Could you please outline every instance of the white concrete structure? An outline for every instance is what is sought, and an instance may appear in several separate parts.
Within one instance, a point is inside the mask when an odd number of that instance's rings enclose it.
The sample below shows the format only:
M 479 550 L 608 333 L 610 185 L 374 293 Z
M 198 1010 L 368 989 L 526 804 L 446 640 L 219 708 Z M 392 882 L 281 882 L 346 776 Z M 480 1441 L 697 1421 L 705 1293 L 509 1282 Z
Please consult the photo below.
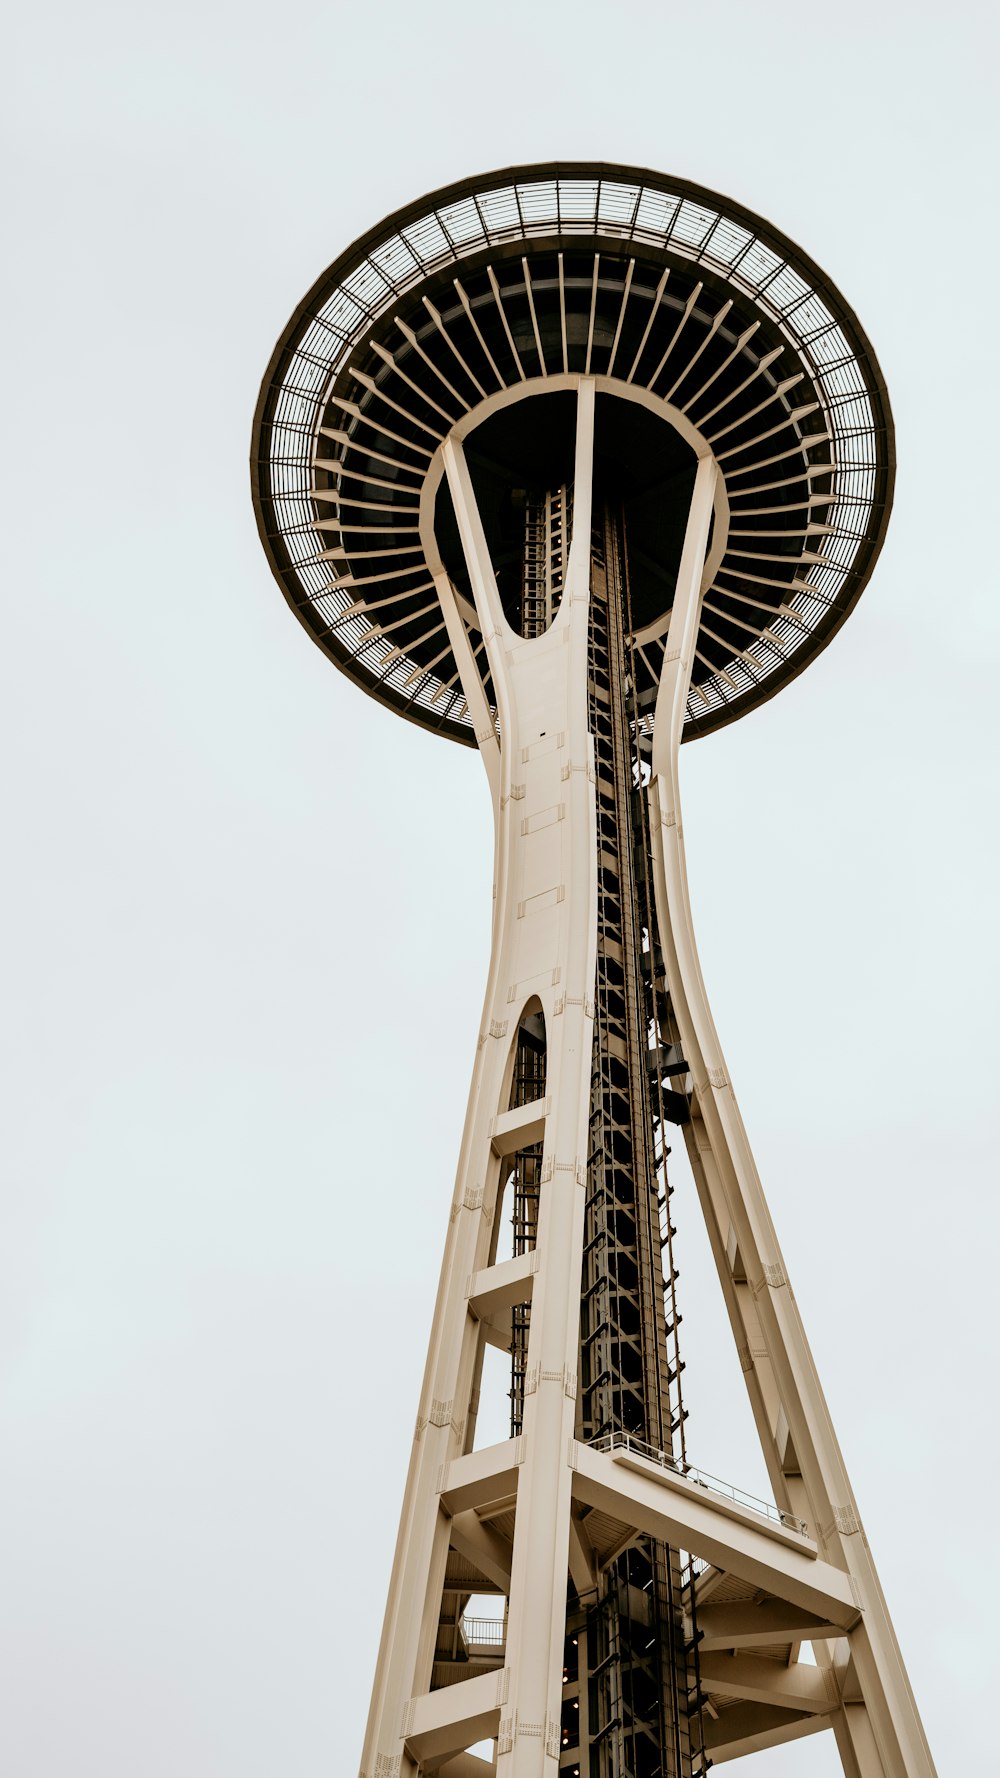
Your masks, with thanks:
M 706 1766 L 830 1727 L 849 1778 L 931 1778 L 934 1770 L 708 1007 L 689 907 L 679 787 L 679 745 L 699 719 L 694 673 L 709 668 L 702 704 L 738 714 L 779 659 L 779 679 L 798 669 L 793 652 L 833 633 L 809 602 L 835 606 L 808 572 L 839 573 L 847 586 L 851 562 L 823 554 L 849 506 L 874 540 L 873 559 L 885 516 L 858 498 L 847 436 L 805 346 L 795 344 L 819 395 L 814 408 L 790 394 L 803 372 L 768 371 L 784 347 L 750 354 L 744 290 L 711 308 L 703 283 L 664 308 L 670 258 L 657 260 L 658 279 L 623 350 L 640 277 L 632 238 L 618 247 L 619 273 L 603 287 L 600 200 L 585 245 L 594 257 L 588 310 L 587 266 L 550 275 L 563 233 L 528 247 L 514 286 L 509 242 L 501 259 L 479 249 L 480 297 L 455 278 L 452 322 L 439 291 L 415 276 L 426 332 L 397 313 L 395 353 L 370 319 L 294 424 L 310 440 L 310 504 L 301 525 L 282 524 L 274 483 L 257 495 L 265 537 L 318 536 L 320 558 L 290 549 L 274 566 L 288 578 L 319 559 L 347 569 L 326 595 L 340 598 L 328 630 L 361 622 L 352 662 L 376 645 L 379 684 L 404 668 L 425 679 L 427 719 L 445 700 L 473 733 L 486 770 L 495 826 L 494 930 L 483 1017 L 363 1757 L 362 1778 L 551 1778 L 562 1768 L 615 1777 L 704 1772 Z M 665 1176 L 664 1102 L 676 1102 L 776 1503 L 754 1503 L 692 1471 L 667 1432 L 649 1436 L 669 1385 L 659 1281 L 648 1255 L 619 1299 L 639 1305 L 630 1338 L 603 1333 L 612 1370 L 643 1360 L 634 1398 L 646 1406 L 640 1436 L 620 1407 L 595 1437 L 589 1398 L 608 1383 L 581 1343 L 581 1300 L 610 1287 L 604 1274 L 587 1291 L 588 1207 L 612 1132 L 597 1086 L 598 1056 L 617 1059 L 638 1123 L 651 1114 L 645 1162 L 637 1146 L 627 1170 L 640 1214 Z M 634 621 L 623 475 L 631 450 L 681 464 L 687 478 L 662 607 Z M 508 555 L 497 554 L 510 511 L 520 511 L 519 464 L 548 450 L 545 415 L 559 414 L 551 439 L 572 445 L 544 485 L 560 489 L 557 555 L 550 494 L 545 570 L 514 624 Z M 517 1435 L 479 1449 L 475 1429 L 484 1346 L 498 1345 L 515 1356 L 512 1395 Z M 513 1258 L 499 1258 L 500 1206 L 516 1157 L 531 1157 L 531 1209 Z M 624 958 L 622 1004 L 633 1002 L 629 1039 L 595 1037 L 612 988 L 605 961 Z M 508 450 L 513 497 L 501 510 L 474 465 Z M 515 1090 L 525 1020 L 533 1021 L 538 1095 Z M 604 1653 L 599 1603 L 614 1582 L 621 1643 Z M 622 1553 L 640 1545 L 652 1565 L 648 1613 Z M 493 1631 L 468 1613 L 468 1599 L 492 1592 L 505 1602 Z M 648 1621 L 658 1662 L 627 1653 L 629 1626 Z M 596 600 L 606 614 L 610 672 L 595 668 Z M 259 462 L 280 429 L 264 404 L 258 415 Z M 595 468 L 604 415 L 618 427 L 612 456 Z M 614 738 L 595 751 L 595 713 L 606 703 Z M 619 1674 L 619 1715 L 609 1714 L 602 1672 Z M 641 803 L 646 839 L 621 836 Z M 612 935 L 602 896 L 624 910 Z M 368 407 L 342 392 L 352 376 Z M 656 914 L 643 916 L 640 877 Z M 382 381 L 361 367 L 380 356 Z

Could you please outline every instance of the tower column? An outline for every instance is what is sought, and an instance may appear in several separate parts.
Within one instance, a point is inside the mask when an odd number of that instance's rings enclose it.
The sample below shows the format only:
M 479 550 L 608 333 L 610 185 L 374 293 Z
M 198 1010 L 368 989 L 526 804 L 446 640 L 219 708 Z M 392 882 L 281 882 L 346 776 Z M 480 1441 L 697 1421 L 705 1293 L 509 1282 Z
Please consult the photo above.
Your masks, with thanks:
M 515 1014 L 530 995 L 542 1003 L 547 1037 L 546 1114 L 508 1618 L 505 1695 L 497 1738 L 497 1773 L 526 1778 L 558 1770 L 572 1476 L 567 1457 L 575 1426 L 587 1129 L 590 1104 L 596 947 L 596 814 L 586 689 L 590 570 L 590 523 L 595 397 L 594 383 L 584 378 L 578 393 L 573 537 L 561 606 L 548 631 L 528 641 L 515 636 L 503 615 L 462 448 L 455 440 L 445 445 L 445 466 L 484 635 L 500 718 L 501 746 L 498 895 L 494 943 L 504 960 L 497 988 Z
M 591 1081 L 596 930 L 596 817 L 586 689 L 594 384 L 584 379 L 579 391 L 575 473 L 576 526 L 561 606 L 549 630 L 529 641 L 516 636 L 503 615 L 462 444 L 447 440 L 445 466 L 497 697 L 501 736 L 498 766 L 492 735 L 479 736 L 494 796 L 496 860 L 493 952 L 465 1136 L 386 1621 L 362 1771 L 380 1778 L 456 1752 L 480 1731 L 497 1737 L 498 1769 L 524 1778 L 558 1769 L 572 1474 L 568 1456 L 574 1433 L 586 1146 Z M 469 1483 L 482 1330 L 476 1314 L 503 1268 L 492 1263 L 501 1160 L 538 1129 L 543 1142 L 537 1237 L 530 1270 L 531 1311 L 522 1436 L 475 1456 L 475 1483 Z M 517 1504 L 510 1577 L 505 1666 L 485 1688 L 477 1678 L 427 1696 L 452 1515 L 471 1485 L 479 1504 L 508 1489 L 513 1471 Z M 522 1009 L 528 1001 L 540 1002 L 546 1030 L 546 1092 L 540 1104 L 509 1111 L 511 1054 Z M 464 660 L 470 709 L 483 701 L 470 654 Z M 463 622 L 442 588 L 453 628 Z

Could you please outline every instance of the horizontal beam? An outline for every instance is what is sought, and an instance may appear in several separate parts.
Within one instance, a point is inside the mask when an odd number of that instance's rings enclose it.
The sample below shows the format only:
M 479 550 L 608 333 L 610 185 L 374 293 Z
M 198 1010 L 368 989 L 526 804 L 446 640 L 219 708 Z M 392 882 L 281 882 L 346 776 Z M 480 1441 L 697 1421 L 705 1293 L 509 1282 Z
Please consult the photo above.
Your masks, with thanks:
M 779 1600 L 770 1599 L 761 1603 L 743 1602 L 712 1604 L 697 1607 L 695 1616 L 700 1652 L 772 1646 L 776 1643 L 818 1640 L 843 1636 L 843 1629 L 801 1608 L 795 1608 Z
M 520 1466 L 523 1460 L 523 1438 L 519 1437 L 457 1457 L 445 1466 L 440 1489 L 442 1507 L 453 1517 L 464 1511 L 495 1505 L 516 1495 Z
M 749 1511 L 744 1519 L 723 1511 L 713 1496 L 682 1483 L 680 1478 L 651 1464 L 625 1466 L 581 1443 L 572 1443 L 573 1496 L 640 1531 L 704 1559 L 724 1571 L 737 1575 L 772 1595 L 847 1629 L 857 1623 L 860 1614 L 849 1575 L 816 1558 L 814 1545 L 802 1537 L 789 1542 L 793 1535 L 763 1520 L 753 1523 Z
M 788 1666 L 777 1661 L 747 1653 L 704 1653 L 699 1649 L 699 1669 L 702 1686 L 712 1695 L 765 1704 L 785 1710 L 828 1715 L 838 1702 L 832 1691 L 832 1681 L 824 1670 L 804 1662 Z
M 748 1703 L 720 1712 L 717 1720 L 712 1720 L 706 1715 L 704 1719 L 704 1743 L 714 1765 L 787 1743 L 832 1727 L 831 1717 L 812 1714 L 796 1716 L 771 1706 Z
M 434 1667 L 436 1689 L 441 1689 L 453 1681 L 457 1682 L 486 1673 L 494 1673 L 505 1665 L 505 1653 L 504 1646 L 495 1646 L 491 1654 L 470 1651 L 467 1657 L 460 1658 L 435 1652 Z
M 817 1545 L 801 1531 L 768 1516 L 765 1512 L 711 1487 L 693 1474 L 685 1474 L 625 1446 L 613 1447 L 610 1455 L 615 1463 L 649 1476 L 658 1482 L 662 1480 L 694 1501 L 709 1500 L 716 1511 L 741 1523 L 758 1528 L 763 1527 L 778 1540 L 813 1557 L 817 1555 Z
M 545 1121 L 550 1105 L 549 1098 L 534 1101 L 497 1115 L 493 1122 L 491 1137 L 493 1149 L 501 1157 L 509 1156 L 544 1140 Z
M 504 1668 L 411 1698 L 404 1711 L 403 1734 L 408 1753 L 419 1762 L 438 1761 L 463 1752 L 480 1740 L 495 1738 L 498 1731 L 501 1705 L 506 1699 L 508 1675 Z
M 490 1321 L 499 1313 L 531 1300 L 535 1274 L 540 1259 L 536 1249 L 522 1255 L 499 1263 L 475 1273 L 469 1281 L 469 1307 L 479 1320 Z

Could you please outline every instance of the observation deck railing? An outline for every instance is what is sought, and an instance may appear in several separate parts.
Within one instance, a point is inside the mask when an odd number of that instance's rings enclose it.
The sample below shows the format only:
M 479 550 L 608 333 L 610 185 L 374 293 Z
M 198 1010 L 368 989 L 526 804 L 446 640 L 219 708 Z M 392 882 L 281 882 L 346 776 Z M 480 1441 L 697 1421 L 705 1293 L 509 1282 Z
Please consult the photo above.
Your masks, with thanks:
M 808 1535 L 808 1524 L 796 1515 L 673 1457 L 671 1453 L 658 1448 L 635 1436 L 621 1431 L 612 1431 L 590 1442 L 591 1448 L 608 1453 L 623 1450 L 652 1462 L 679 1477 L 800 1535 Z
M 479 1650 L 487 1648 L 499 1650 L 503 1650 L 506 1639 L 506 1623 L 503 1619 L 470 1617 L 463 1615 L 460 1622 L 467 1648 Z

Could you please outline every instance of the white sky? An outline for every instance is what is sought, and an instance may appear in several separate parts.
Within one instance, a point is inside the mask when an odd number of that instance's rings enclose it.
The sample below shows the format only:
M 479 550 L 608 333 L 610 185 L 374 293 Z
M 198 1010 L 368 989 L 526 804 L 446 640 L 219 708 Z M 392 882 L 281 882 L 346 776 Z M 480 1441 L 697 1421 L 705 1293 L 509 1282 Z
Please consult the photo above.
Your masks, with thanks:
M 490 881 L 488 802 L 477 758 L 394 719 L 342 680 L 294 622 L 268 572 L 252 520 L 246 462 L 255 394 L 278 332 L 314 277 L 361 231 L 398 205 L 470 172 L 550 156 L 622 160 L 689 177 L 754 207 L 819 260 L 856 308 L 882 360 L 899 428 L 897 509 L 874 581 L 838 641 L 776 701 L 685 753 L 686 824 L 703 962 L 724 1045 L 942 1776 L 994 1767 L 992 1609 L 1000 1575 L 992 1494 L 999 1457 L 996 1417 L 996 571 L 982 516 L 996 493 L 995 37 L 986 4 L 532 4 L 122 4 L 22 6 L 3 124 L 8 191 L 7 606 L 3 671 L 7 1127 L 0 1284 L 0 1767 L 9 1778 L 313 1778 L 356 1770 L 486 970 Z M 757 1492 L 764 1478 L 687 1178 L 676 1171 L 692 1458 Z M 830 1778 L 840 1766 L 828 1735 L 755 1760 L 757 1778 Z

